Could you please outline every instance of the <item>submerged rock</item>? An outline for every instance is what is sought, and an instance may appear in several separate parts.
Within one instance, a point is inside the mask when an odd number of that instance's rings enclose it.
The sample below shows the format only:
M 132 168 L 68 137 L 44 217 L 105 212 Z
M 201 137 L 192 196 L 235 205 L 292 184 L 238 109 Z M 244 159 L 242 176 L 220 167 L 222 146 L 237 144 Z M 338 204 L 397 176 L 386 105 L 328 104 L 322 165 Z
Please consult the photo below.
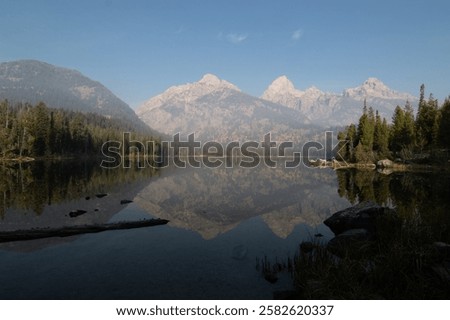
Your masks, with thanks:
M 101 194 L 96 194 L 97 199 L 98 198 L 102 198 L 108 195 L 104 193 L 99 193 Z
M 75 211 L 71 211 L 69 214 L 70 217 L 74 218 L 86 213 L 88 211 L 82 210 L 73 210 Z
M 369 232 L 375 233 L 377 220 L 381 217 L 389 215 L 392 216 L 396 216 L 396 210 L 386 207 L 382 207 L 375 203 L 367 201 L 337 212 L 323 222 L 333 231 L 336 236 L 348 230 L 355 229 L 365 229 Z
M 125 200 L 121 200 L 120 203 L 121 204 L 123 205 L 124 204 L 132 203 L 133 201 L 132 200 L 128 200 L 124 199 Z

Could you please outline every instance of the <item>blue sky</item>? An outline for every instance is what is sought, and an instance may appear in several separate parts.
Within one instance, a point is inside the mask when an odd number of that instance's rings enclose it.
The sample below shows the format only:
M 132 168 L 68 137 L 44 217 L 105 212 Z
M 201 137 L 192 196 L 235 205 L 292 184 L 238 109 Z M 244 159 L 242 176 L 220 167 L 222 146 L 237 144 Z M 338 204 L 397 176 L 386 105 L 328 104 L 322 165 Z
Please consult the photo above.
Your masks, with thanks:
M 60 66 L 76 69 L 87 76 L 104 84 L 122 99 L 133 107 L 173 85 L 196 81 L 205 73 L 213 73 L 235 84 L 244 91 L 257 96 L 279 75 L 287 75 L 300 90 L 314 85 L 325 91 L 340 92 L 345 88 L 357 86 L 369 77 L 377 77 L 393 89 L 418 94 L 420 83 L 425 83 L 427 90 L 441 100 L 450 94 L 450 1 L 394 1 L 331 1 L 281 1 L 187 1 L 132 1 L 107 0 L 75 1 L 44 1 L 0 0 L 0 62 L 22 59 L 36 59 Z

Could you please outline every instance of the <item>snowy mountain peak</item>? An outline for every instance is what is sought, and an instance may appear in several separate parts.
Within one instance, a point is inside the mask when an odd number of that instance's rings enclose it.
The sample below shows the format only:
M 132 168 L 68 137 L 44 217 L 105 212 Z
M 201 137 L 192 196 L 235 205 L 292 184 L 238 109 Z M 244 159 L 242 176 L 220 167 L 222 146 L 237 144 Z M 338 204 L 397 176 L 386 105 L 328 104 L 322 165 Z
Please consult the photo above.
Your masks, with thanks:
M 216 75 L 207 73 L 197 82 L 204 84 L 216 85 L 220 84 L 221 81 Z
M 291 81 L 284 75 L 274 80 L 264 92 L 261 98 L 267 100 L 274 102 L 279 103 L 286 105 L 290 105 L 288 101 L 293 97 L 297 98 L 304 94 L 303 92 L 296 89 Z
M 381 115 L 389 118 L 394 110 L 395 106 L 404 104 L 407 100 L 414 104 L 418 99 L 409 94 L 396 91 L 391 89 L 378 79 L 373 77 L 369 78 L 359 86 L 344 90 L 342 94 L 324 92 L 313 86 L 303 91 L 294 88 L 291 82 L 284 76 L 276 79 L 266 90 L 262 96 L 263 99 L 286 106 L 299 112 L 312 123 L 326 126 L 333 125 L 341 125 L 345 123 L 349 123 L 356 120 L 361 111 L 363 103 L 365 99 L 369 105 L 379 110 Z
M 370 77 L 362 84 L 364 85 L 374 87 L 378 85 L 380 85 L 386 87 L 384 83 L 380 80 L 374 77 Z
M 324 92 L 317 88 L 318 87 L 313 86 L 309 87 L 309 88 L 305 90 L 305 94 L 324 94 Z
M 235 90 L 240 91 L 238 87 L 227 81 L 223 80 L 222 80 L 215 75 L 207 73 L 195 84 L 203 85 L 214 88 L 231 89 Z
M 274 80 L 270 86 L 269 86 L 268 90 L 280 92 L 288 92 L 296 90 L 292 82 L 284 75 L 283 75 Z

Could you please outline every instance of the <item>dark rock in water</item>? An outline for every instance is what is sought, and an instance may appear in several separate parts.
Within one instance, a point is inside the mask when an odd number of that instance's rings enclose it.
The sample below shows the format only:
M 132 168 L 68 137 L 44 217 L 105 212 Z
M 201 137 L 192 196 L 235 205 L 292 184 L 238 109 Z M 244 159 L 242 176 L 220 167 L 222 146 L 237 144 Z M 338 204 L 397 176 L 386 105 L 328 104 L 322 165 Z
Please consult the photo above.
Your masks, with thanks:
M 97 208 L 93 210 L 96 212 L 100 210 Z
M 71 211 L 69 214 L 69 216 L 73 218 L 73 217 L 77 217 L 81 215 L 86 213 L 88 211 L 82 210 L 73 210 L 75 211 Z
M 98 198 L 102 198 L 108 195 L 106 194 L 102 193 L 100 194 L 96 194 L 97 199 Z
M 370 232 L 375 232 L 376 228 L 377 218 L 388 216 L 397 217 L 395 210 L 387 207 L 382 207 L 372 202 L 367 201 L 340 211 L 335 213 L 330 217 L 324 221 L 324 224 L 328 226 L 336 236 L 337 235 L 351 229 L 365 229 Z
M 90 200 L 90 198 L 91 197 L 87 196 L 86 195 L 85 200 Z
M 131 200 L 124 200 L 126 199 L 122 200 L 121 199 L 120 204 L 126 204 L 134 202 Z
M 323 234 L 319 233 L 317 233 L 313 235 L 315 236 L 313 237 L 323 237 Z

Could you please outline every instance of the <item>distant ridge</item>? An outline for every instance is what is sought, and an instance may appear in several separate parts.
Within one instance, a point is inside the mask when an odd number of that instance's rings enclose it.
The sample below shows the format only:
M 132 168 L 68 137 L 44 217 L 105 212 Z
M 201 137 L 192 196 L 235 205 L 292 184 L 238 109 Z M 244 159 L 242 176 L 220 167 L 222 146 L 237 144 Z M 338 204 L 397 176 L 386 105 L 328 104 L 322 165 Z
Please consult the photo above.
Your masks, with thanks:
M 299 113 L 285 106 L 258 98 L 244 93 L 236 86 L 211 74 L 206 74 L 199 81 L 171 87 L 164 92 L 150 99 L 141 105 L 136 112 L 141 119 L 151 127 L 167 135 L 172 135 L 180 132 L 183 136 L 195 132 L 197 138 L 210 139 L 221 142 L 240 141 L 251 139 L 262 139 L 265 133 L 270 132 L 280 139 L 300 139 L 310 127 L 305 124 Z
M 75 70 L 59 67 L 43 62 L 35 60 L 20 60 L 0 64 L 0 100 L 7 99 L 12 103 L 25 102 L 33 104 L 43 101 L 48 107 L 65 109 L 77 111 L 97 113 L 109 118 L 117 118 L 131 122 L 136 129 L 145 130 L 149 129 L 136 115 L 130 107 L 99 82 L 92 80 Z
M 389 88 L 381 81 L 375 78 L 369 78 L 359 86 L 354 88 L 345 89 L 342 94 L 324 92 L 315 87 L 308 88 L 304 91 L 296 89 L 291 81 L 285 76 L 280 76 L 272 82 L 260 98 L 277 103 L 282 104 L 298 111 L 310 122 L 323 126 L 336 126 L 345 125 L 356 121 L 361 113 L 361 109 L 366 99 L 367 105 L 379 110 L 380 114 L 390 120 L 394 110 L 397 105 L 403 105 L 408 101 L 414 105 L 418 102 L 417 98 L 411 94 L 398 92 Z
M 166 91 L 147 100 L 137 110 L 138 116 L 151 127 L 168 135 L 178 133 L 187 134 L 195 132 L 197 137 L 225 141 L 252 139 L 261 139 L 265 133 L 270 132 L 280 139 L 300 140 L 313 131 L 321 131 L 325 128 L 344 126 L 357 121 L 362 112 L 365 99 L 368 105 L 380 111 L 380 115 L 390 119 L 396 106 L 405 104 L 407 100 L 413 105 L 417 104 L 418 99 L 410 94 L 397 92 L 389 88 L 376 78 L 369 78 L 361 86 L 344 90 L 341 94 L 323 92 L 314 86 L 303 91 L 296 89 L 291 81 L 285 76 L 275 79 L 260 98 L 254 97 L 243 92 L 236 86 L 211 74 L 206 74 L 199 81 L 170 87 Z

